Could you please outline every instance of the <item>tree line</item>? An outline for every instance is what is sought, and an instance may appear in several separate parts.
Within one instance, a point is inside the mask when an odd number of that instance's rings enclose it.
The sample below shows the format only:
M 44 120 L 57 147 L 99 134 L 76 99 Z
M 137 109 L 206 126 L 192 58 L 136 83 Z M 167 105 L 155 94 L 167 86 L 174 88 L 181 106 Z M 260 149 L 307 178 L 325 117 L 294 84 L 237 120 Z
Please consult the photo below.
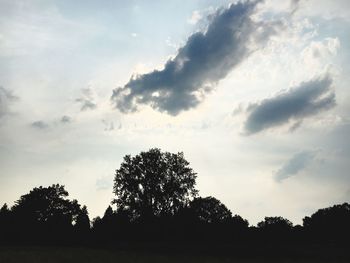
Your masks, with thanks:
M 196 174 L 185 159 L 183 153 L 175 153 L 163 152 L 159 149 L 155 148 L 134 156 L 126 155 L 120 167 L 115 173 L 113 192 L 116 198 L 111 202 L 117 206 L 115 210 L 109 205 L 103 216 L 90 220 L 87 207 L 79 204 L 77 200 L 69 200 L 69 195 L 63 185 L 56 184 L 48 187 L 37 187 L 19 198 L 11 208 L 4 204 L 0 210 L 0 243 L 4 245 L 13 244 L 85 244 L 131 246 L 143 244 L 165 244 L 178 246 L 193 245 L 202 245 L 221 246 L 231 244 L 246 246 L 252 246 L 262 244 L 350 244 L 349 238 L 350 230 L 350 205 L 346 203 L 320 209 L 310 216 L 304 217 L 302 225 L 293 225 L 289 220 L 282 217 L 267 217 L 255 226 L 250 226 L 247 220 L 238 215 L 234 215 L 224 204 L 214 197 L 200 197 L 196 188 Z

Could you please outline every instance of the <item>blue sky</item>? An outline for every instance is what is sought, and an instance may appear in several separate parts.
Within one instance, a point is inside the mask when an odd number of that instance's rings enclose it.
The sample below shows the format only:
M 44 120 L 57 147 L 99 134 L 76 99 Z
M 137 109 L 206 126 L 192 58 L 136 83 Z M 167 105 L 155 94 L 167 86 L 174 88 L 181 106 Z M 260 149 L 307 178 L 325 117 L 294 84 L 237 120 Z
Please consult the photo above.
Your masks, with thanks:
M 338 203 L 350 201 L 349 172 L 350 95 L 348 86 L 350 73 L 349 61 L 350 57 L 350 7 L 348 1 L 314 0 L 287 1 L 268 0 L 257 3 L 228 1 L 117 1 L 44 1 L 0 0 L 0 201 L 11 204 L 34 186 L 63 183 L 73 198 L 88 206 L 91 217 L 101 215 L 113 198 L 112 189 L 114 170 L 118 168 L 124 155 L 133 154 L 155 147 L 172 152 L 183 151 L 187 160 L 198 174 L 197 186 L 201 196 L 216 196 L 235 214 L 240 214 L 254 224 L 266 216 L 281 215 L 296 223 L 319 208 Z

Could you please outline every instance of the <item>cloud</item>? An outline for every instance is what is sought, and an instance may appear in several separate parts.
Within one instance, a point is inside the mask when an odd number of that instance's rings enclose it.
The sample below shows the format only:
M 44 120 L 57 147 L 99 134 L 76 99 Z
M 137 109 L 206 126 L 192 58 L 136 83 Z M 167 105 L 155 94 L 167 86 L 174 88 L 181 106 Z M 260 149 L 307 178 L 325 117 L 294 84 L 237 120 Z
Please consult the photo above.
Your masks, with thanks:
M 116 124 L 112 121 L 108 121 L 104 119 L 102 119 L 102 122 L 104 126 L 104 131 L 112 131 L 116 129 L 119 130 L 122 128 L 122 124 L 121 123 L 117 124 L 119 123 Z
M 300 0 L 291 0 L 291 5 L 290 3 L 291 7 L 290 5 L 291 10 L 291 14 L 294 14 L 299 8 Z
M 60 122 L 64 124 L 71 123 L 72 122 L 72 118 L 66 115 L 64 115 L 64 117 L 63 115 L 60 121 Z
M 32 127 L 35 128 L 42 130 L 49 128 L 49 126 L 46 122 L 39 120 L 41 121 L 36 121 L 31 124 Z
M 288 178 L 297 174 L 308 166 L 314 159 L 316 155 L 316 153 L 314 152 L 308 151 L 304 151 L 296 154 L 289 160 L 276 172 L 275 177 L 276 182 L 280 182 Z
M 99 190 L 108 190 L 112 189 L 112 185 L 113 179 L 109 178 L 111 177 L 105 176 L 104 177 L 98 178 L 96 181 L 95 186 L 96 184 L 96 189 Z
M 217 84 L 221 79 L 225 78 L 232 69 L 237 66 L 256 50 L 262 47 L 267 42 L 271 35 L 275 34 L 282 26 L 281 22 L 272 21 L 266 22 L 254 21 L 251 17 L 255 12 L 258 1 L 251 1 L 232 4 L 226 9 L 221 9 L 211 16 L 206 32 L 197 32 L 191 35 L 184 46 L 179 49 L 175 57 L 167 61 L 162 70 L 155 70 L 147 74 L 133 76 L 125 86 L 114 89 L 111 99 L 117 109 L 124 113 L 135 112 L 141 104 L 150 105 L 153 109 L 173 115 L 177 115 L 181 112 L 195 107 L 202 102 L 205 97 Z
M 97 104 L 95 102 L 92 90 L 89 88 L 84 88 L 86 89 L 82 89 L 82 95 L 80 98 L 76 99 L 76 103 L 77 102 L 81 103 L 81 111 L 92 110 L 93 110 L 97 108 Z
M 322 111 L 328 110 L 332 108 L 336 105 L 335 94 L 332 88 L 332 78 L 327 74 L 299 84 L 299 86 L 291 88 L 289 90 L 279 93 L 274 97 L 263 100 L 260 102 L 252 104 L 248 107 L 248 116 L 244 126 L 246 134 L 253 134 L 270 128 L 275 127 L 289 123 L 291 121 L 298 123 L 294 128 L 301 124 L 301 122 L 304 118 L 315 115 Z
M 104 131 L 113 131 L 115 129 L 114 124 L 114 122 L 108 122 L 108 121 L 103 119 L 102 122 L 104 125 Z
M 193 11 L 191 16 L 187 21 L 188 23 L 193 25 L 197 23 L 202 17 L 201 13 L 197 10 Z
M 14 96 L 12 92 L 11 91 L 6 89 L 1 86 L 0 87 L 0 118 L 10 113 L 10 104 L 18 99 L 18 97 Z
M 47 121 L 39 120 L 32 123 L 31 122 L 31 127 L 41 130 L 45 130 L 49 128 L 58 128 L 59 126 L 68 124 L 72 122 L 72 118 L 69 116 L 65 115 L 60 118 L 60 119 L 52 121 Z

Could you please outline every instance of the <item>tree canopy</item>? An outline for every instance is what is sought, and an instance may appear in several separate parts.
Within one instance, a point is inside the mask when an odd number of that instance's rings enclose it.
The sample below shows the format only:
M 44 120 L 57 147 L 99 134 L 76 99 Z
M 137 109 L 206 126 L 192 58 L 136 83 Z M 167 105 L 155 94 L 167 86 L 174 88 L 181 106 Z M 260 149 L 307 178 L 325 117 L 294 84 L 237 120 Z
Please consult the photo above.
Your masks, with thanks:
M 162 152 L 157 147 L 146 152 L 142 152 L 135 156 L 126 155 L 123 162 L 118 170 L 116 170 L 114 181 L 114 193 L 117 197 L 113 200 L 119 210 L 127 211 L 132 219 L 144 218 L 156 216 L 173 215 L 180 209 L 188 204 L 192 198 L 196 196 L 198 192 L 195 188 L 196 181 L 196 173 L 189 167 L 189 163 L 184 157 L 182 152 L 175 154 L 167 152 Z
M 80 206 L 76 200 L 71 201 L 67 199 L 69 193 L 64 188 L 64 186 L 57 184 L 47 187 L 37 187 L 33 189 L 27 194 L 21 196 L 19 200 L 17 200 L 12 208 L 13 213 L 15 214 L 24 221 L 28 223 L 43 223 L 56 225 L 71 225 L 75 223 L 81 211 Z
M 289 221 L 289 220 L 282 217 L 265 217 L 264 221 L 259 222 L 257 225 L 258 227 L 262 229 L 269 230 L 281 231 L 291 229 L 293 226 L 292 222 Z
M 232 218 L 232 214 L 230 210 L 216 198 L 209 196 L 211 197 L 204 197 L 206 198 L 199 197 L 194 199 L 189 205 L 190 212 L 191 212 L 196 219 L 204 223 L 218 223 L 227 222 Z
M 149 244 L 190 245 L 196 244 L 201 247 L 208 244 L 217 247 L 225 246 L 229 244 L 253 246 L 260 247 L 262 243 L 267 245 L 284 243 L 289 245 L 318 243 L 348 245 L 350 232 L 350 205 L 346 203 L 326 208 L 320 209 L 310 216 L 303 218 L 303 226 L 294 226 L 289 220 L 282 217 L 267 217 L 256 226 L 249 226 L 249 222 L 238 215 L 232 216 L 231 211 L 215 197 L 198 197 L 198 192 L 195 187 L 196 183 L 196 174 L 190 167 L 182 152 L 174 154 L 154 148 L 134 156 L 126 155 L 120 167 L 115 174 L 113 191 L 115 195 L 114 203 L 118 206 L 115 210 L 109 205 L 102 218 L 96 217 L 92 222 L 92 229 L 86 206 L 81 207 L 77 200 L 68 200 L 68 193 L 62 185 L 56 184 L 46 187 L 35 187 L 28 193 L 21 196 L 11 208 L 4 204 L 0 209 L 0 244 L 89 244 L 106 245 L 115 244 L 125 247 L 136 244 Z

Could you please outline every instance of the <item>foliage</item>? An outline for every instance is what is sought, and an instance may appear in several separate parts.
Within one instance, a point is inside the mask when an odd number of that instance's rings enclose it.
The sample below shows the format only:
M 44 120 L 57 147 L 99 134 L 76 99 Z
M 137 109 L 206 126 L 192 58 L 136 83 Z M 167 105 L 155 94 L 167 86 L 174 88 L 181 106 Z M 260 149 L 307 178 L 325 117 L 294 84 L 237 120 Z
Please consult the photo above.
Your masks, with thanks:
M 259 222 L 257 225 L 260 228 L 268 230 L 280 230 L 291 229 L 293 226 L 292 222 L 289 221 L 289 220 L 282 217 L 265 217 L 264 221 Z
M 22 195 L 12 208 L 13 213 L 17 215 L 27 222 L 36 222 L 53 224 L 58 225 L 70 225 L 75 223 L 80 212 L 80 206 L 76 200 L 71 201 L 67 199 L 68 194 L 63 185 L 55 184 L 46 188 L 41 186 L 30 191 L 28 194 Z
M 217 199 L 213 197 L 204 197 L 206 198 L 198 197 L 200 198 L 196 198 L 189 204 L 189 208 L 194 217 L 200 221 L 204 223 L 218 223 L 227 222 L 232 218 L 232 214 L 230 210 L 223 204 Z
M 320 244 L 333 245 L 349 245 L 350 227 L 350 205 L 346 203 L 321 209 L 310 216 L 303 219 L 303 226 L 298 225 L 294 227 L 290 221 L 282 217 L 267 217 L 256 226 L 249 227 L 249 222 L 238 215 L 233 216 L 230 210 L 215 197 L 197 197 L 198 192 L 195 188 L 196 175 L 189 166 L 182 153 L 172 154 L 155 148 L 132 157 L 128 155 L 124 157 L 124 161 L 116 172 L 114 183 L 114 193 L 116 197 L 113 202 L 118 205 L 115 211 L 111 206 L 107 208 L 102 218 L 98 217 L 93 220 L 91 230 L 89 216 L 86 206 L 81 207 L 76 200 L 68 200 L 68 193 L 62 185 L 57 184 L 47 187 L 36 187 L 27 194 L 21 196 L 10 209 L 5 203 L 0 210 L 0 244 L 74 244 L 118 245 L 124 247 L 141 244 L 168 244 L 172 246 L 203 246 L 224 247 L 229 244 L 248 247 L 253 246 L 257 247 L 283 244 L 292 245 Z
M 185 206 L 190 202 L 191 198 L 196 196 L 198 191 L 195 188 L 196 173 L 189 166 L 189 162 L 184 159 L 183 153 L 174 154 L 167 152 L 161 152 L 160 149 L 155 148 L 145 152 L 143 152 L 133 157 L 126 155 L 121 166 L 116 172 L 114 182 L 114 194 L 117 196 L 113 203 L 117 204 L 118 210 L 124 210 L 128 212 L 132 220 L 140 218 L 144 218 L 174 215 L 180 209 Z
M 90 231 L 90 220 L 88 214 L 87 207 L 85 206 L 83 206 L 78 213 L 76 220 L 76 222 L 74 226 L 76 230 L 83 233 L 88 231 L 89 229 Z

